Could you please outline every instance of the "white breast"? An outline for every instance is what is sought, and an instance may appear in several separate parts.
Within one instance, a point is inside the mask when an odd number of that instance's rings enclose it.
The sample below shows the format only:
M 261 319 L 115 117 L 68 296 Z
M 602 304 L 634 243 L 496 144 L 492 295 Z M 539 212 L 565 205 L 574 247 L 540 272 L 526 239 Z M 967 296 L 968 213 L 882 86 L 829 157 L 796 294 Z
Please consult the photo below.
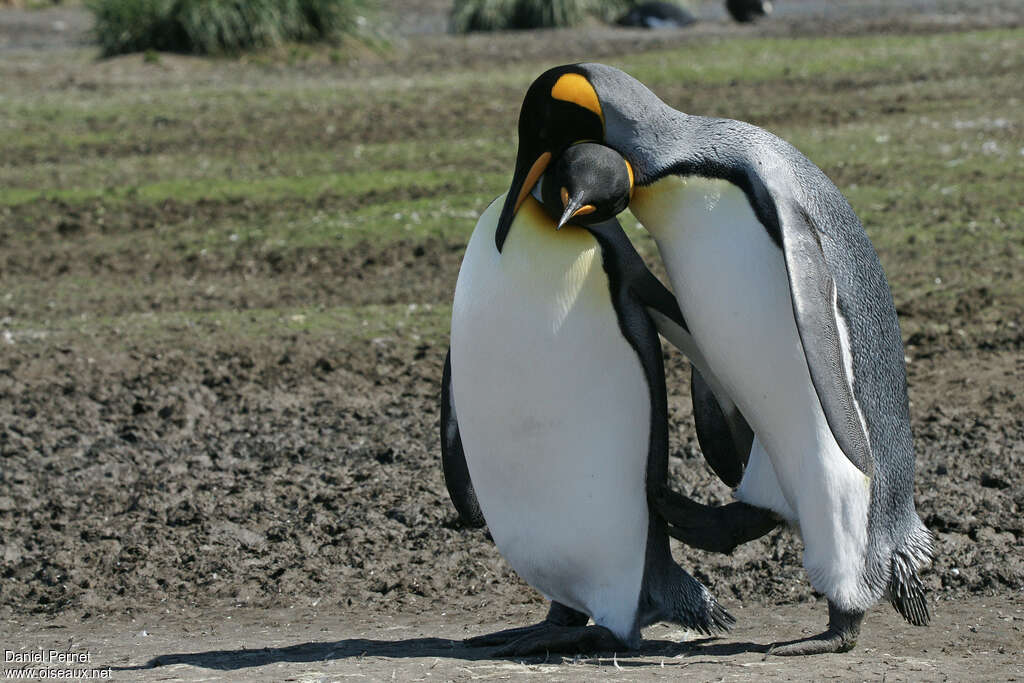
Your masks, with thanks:
M 587 613 L 624 639 L 630 636 L 642 583 L 648 519 L 644 489 L 649 436 L 650 400 L 640 361 L 620 332 L 597 242 L 583 229 L 568 227 L 558 232 L 533 199 L 528 199 L 517 215 L 500 255 L 494 246 L 494 229 L 501 204 L 501 197 L 483 214 L 469 243 L 456 288 L 451 333 L 453 392 L 469 471 L 487 524 L 500 551 L 523 578 L 548 597 Z
M 808 403 L 818 403 L 810 379 L 792 311 L 784 257 L 753 213 L 743 192 L 727 181 L 672 176 L 637 194 L 630 207 L 657 241 L 681 309 L 696 342 L 720 382 L 739 407 L 770 453 L 776 441 L 785 438 L 784 432 L 796 429 L 803 439 L 813 435 L 817 427 L 808 415 Z M 781 481 L 786 496 L 793 504 L 793 495 Z
M 846 584 L 840 591 L 856 592 L 866 539 L 869 482 L 841 451 L 828 425 L 812 383 L 794 317 L 784 255 L 761 225 L 741 190 L 725 180 L 669 177 L 636 193 L 630 208 L 656 240 L 682 311 L 697 344 L 721 384 L 742 411 L 758 438 L 736 497 L 773 510 L 799 524 L 805 543 L 805 564 L 818 590 Z

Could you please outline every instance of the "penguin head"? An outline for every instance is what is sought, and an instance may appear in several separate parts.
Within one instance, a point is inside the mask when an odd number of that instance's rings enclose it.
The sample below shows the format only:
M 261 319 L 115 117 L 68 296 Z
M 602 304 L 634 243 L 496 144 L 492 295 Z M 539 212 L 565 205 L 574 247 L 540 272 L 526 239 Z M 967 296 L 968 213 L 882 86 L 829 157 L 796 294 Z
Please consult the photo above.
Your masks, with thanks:
M 666 106 L 653 93 L 637 80 L 617 69 L 599 64 L 574 64 L 552 68 L 540 75 L 528 89 L 521 108 L 518 128 L 519 144 L 512 182 L 500 214 L 495 234 L 496 246 L 500 252 L 516 212 L 542 176 L 554 157 L 578 142 L 596 142 L 610 147 L 631 164 L 630 172 L 638 171 L 637 181 L 641 184 L 644 168 L 650 166 L 627 156 L 635 151 L 628 138 L 636 128 L 636 123 L 658 113 L 658 108 Z
M 519 145 L 512 183 L 500 215 L 496 232 L 496 246 L 500 252 L 515 214 L 547 168 L 555 154 L 573 143 L 581 141 L 602 141 L 604 136 L 604 120 L 600 103 L 595 90 L 579 65 L 567 65 L 549 69 L 535 80 L 525 95 L 519 117 Z
M 557 230 L 570 222 L 583 226 L 592 225 L 611 219 L 627 207 L 633 190 L 633 172 L 628 162 L 610 147 L 591 142 L 584 142 L 570 146 L 560 153 L 548 166 L 539 184 L 541 202 L 545 209 L 557 223 Z

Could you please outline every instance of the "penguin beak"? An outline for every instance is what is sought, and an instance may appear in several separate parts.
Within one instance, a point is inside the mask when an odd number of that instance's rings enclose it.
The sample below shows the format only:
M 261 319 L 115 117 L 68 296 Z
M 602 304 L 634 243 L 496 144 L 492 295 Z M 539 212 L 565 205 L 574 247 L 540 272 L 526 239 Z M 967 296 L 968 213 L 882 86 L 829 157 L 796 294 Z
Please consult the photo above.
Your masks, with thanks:
M 578 216 L 590 214 L 596 212 L 596 207 L 591 204 L 583 204 L 583 199 L 579 196 L 570 198 L 567 189 L 563 186 L 560 193 L 564 211 L 555 229 L 559 230 L 571 220 Z
M 496 245 L 500 253 L 504 241 L 515 215 L 549 164 L 552 156 L 551 152 L 546 150 L 535 153 L 525 150 L 521 146 L 516 162 L 516 166 L 511 185 L 499 217 L 495 235 Z

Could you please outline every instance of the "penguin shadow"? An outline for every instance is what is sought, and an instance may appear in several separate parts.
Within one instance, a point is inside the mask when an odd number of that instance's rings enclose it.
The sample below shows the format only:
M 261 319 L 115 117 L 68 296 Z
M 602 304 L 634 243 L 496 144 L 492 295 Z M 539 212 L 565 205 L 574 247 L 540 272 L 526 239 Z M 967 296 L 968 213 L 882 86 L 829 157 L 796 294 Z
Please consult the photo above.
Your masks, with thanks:
M 111 667 L 113 672 L 139 671 L 180 664 L 213 670 L 233 671 L 281 663 L 314 663 L 367 657 L 404 658 L 437 658 L 479 661 L 500 659 L 525 662 L 546 662 L 569 661 L 579 664 L 602 664 L 614 658 L 617 666 L 660 666 L 661 662 L 642 658 L 657 657 L 689 658 L 697 656 L 726 657 L 749 652 L 766 652 L 769 646 L 746 642 L 720 642 L 718 638 L 711 637 L 692 641 L 644 640 L 638 650 L 621 653 L 606 652 L 573 657 L 554 654 L 532 657 L 495 657 L 493 647 L 469 647 L 461 641 L 442 638 L 417 638 L 398 640 L 349 639 L 334 641 L 309 642 L 278 648 L 246 648 L 184 653 L 161 654 L 140 665 Z
M 661 666 L 661 658 L 672 658 L 683 661 L 697 657 L 729 657 L 750 653 L 767 654 L 771 645 L 740 641 L 723 641 L 720 636 L 710 636 L 689 641 L 655 640 L 644 639 L 637 650 L 618 654 L 616 658 L 618 666 Z M 613 653 L 606 653 L 606 657 L 612 657 Z M 649 659 L 659 657 L 659 662 Z
M 184 653 L 172 653 L 159 655 L 138 666 L 113 667 L 113 671 L 135 671 L 182 664 L 202 668 L 226 671 L 244 669 L 280 663 L 313 663 L 366 657 L 409 658 L 431 657 L 460 659 L 472 661 L 489 659 L 488 649 L 466 647 L 461 641 L 441 638 L 416 638 L 391 641 L 355 638 L 335 641 L 308 642 L 279 648 L 247 648 Z

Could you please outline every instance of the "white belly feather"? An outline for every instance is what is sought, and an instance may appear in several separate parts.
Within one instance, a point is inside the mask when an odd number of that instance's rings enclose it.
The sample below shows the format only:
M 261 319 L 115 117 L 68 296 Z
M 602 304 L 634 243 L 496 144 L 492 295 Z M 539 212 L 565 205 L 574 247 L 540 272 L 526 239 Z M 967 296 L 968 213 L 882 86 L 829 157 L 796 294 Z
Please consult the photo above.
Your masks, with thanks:
M 625 640 L 631 636 L 643 575 L 648 519 L 645 484 L 649 437 L 650 400 L 640 361 L 620 332 L 596 240 L 581 228 L 568 227 L 558 232 L 533 199 L 528 199 L 517 215 L 500 255 L 494 245 L 494 228 L 501 205 L 501 197 L 483 214 L 468 245 L 456 288 L 451 331 L 452 386 L 468 468 L 482 509 L 496 545 L 513 568 L 545 596 L 587 613 Z
M 656 239 L 682 311 L 696 343 L 727 393 L 737 404 L 756 434 L 751 460 L 736 494 L 737 499 L 771 509 L 798 524 L 805 543 L 804 563 L 813 585 L 847 606 L 857 603 L 867 538 L 868 480 L 843 454 L 829 428 L 810 377 L 794 317 L 784 257 L 755 216 L 742 190 L 724 180 L 671 177 L 636 192 L 630 208 Z

